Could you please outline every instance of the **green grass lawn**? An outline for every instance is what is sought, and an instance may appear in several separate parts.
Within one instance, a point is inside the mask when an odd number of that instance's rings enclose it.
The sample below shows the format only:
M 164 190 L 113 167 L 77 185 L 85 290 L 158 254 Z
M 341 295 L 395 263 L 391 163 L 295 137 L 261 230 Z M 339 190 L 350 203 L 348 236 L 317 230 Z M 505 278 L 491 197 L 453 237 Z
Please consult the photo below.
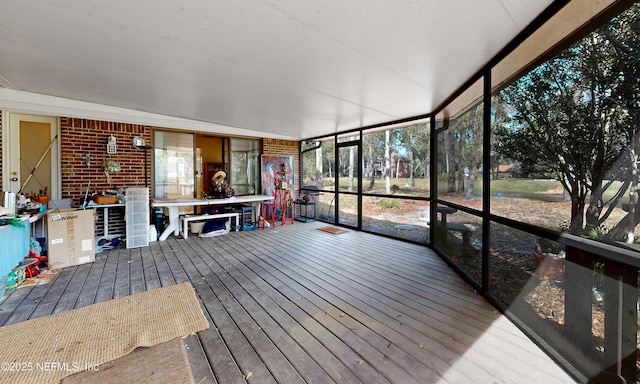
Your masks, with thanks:
M 563 192 L 563 186 L 558 180 L 550 179 L 530 179 L 506 178 L 491 181 L 491 191 L 493 196 L 518 197 L 546 200 L 548 196 L 557 196 L 560 198 Z M 413 196 L 428 197 L 430 192 L 430 180 L 423 178 L 417 178 L 413 180 L 406 178 L 392 178 L 390 181 L 391 186 L 398 186 L 393 194 L 401 196 Z M 386 180 L 383 178 L 375 178 L 373 188 L 369 188 L 370 184 L 370 179 L 363 179 L 363 190 L 365 193 L 386 194 Z M 445 193 L 447 185 L 446 175 L 440 175 L 438 178 L 438 189 L 439 193 Z M 616 190 L 620 186 L 620 182 L 615 182 L 605 193 L 605 199 L 611 198 Z M 482 178 L 478 178 L 475 183 L 474 188 L 475 193 L 478 197 L 483 192 Z M 348 187 L 348 178 L 344 177 L 339 180 L 340 190 L 345 192 Z M 354 180 L 353 192 L 357 192 L 357 180 Z M 622 202 L 628 202 L 628 192 L 627 195 Z
M 492 192 L 513 193 L 523 192 L 528 193 L 549 193 L 551 192 L 562 193 L 562 186 L 560 182 L 556 180 L 544 179 L 501 179 L 491 181 Z M 408 178 L 394 178 L 389 181 L 392 186 L 395 185 L 400 189 L 400 194 L 413 194 L 412 191 L 423 194 L 430 191 L 430 179 L 420 178 L 412 180 Z M 363 180 L 363 190 L 369 193 L 386 193 L 386 181 L 382 178 L 375 178 L 373 189 L 369 189 L 370 183 L 369 179 Z M 446 177 L 442 176 L 438 178 L 438 190 L 443 193 L 446 189 Z M 476 180 L 474 190 L 478 193 L 482 192 L 482 178 Z M 340 189 L 345 190 L 348 186 L 348 178 L 340 178 Z M 355 191 L 358 183 L 354 180 L 354 189 Z

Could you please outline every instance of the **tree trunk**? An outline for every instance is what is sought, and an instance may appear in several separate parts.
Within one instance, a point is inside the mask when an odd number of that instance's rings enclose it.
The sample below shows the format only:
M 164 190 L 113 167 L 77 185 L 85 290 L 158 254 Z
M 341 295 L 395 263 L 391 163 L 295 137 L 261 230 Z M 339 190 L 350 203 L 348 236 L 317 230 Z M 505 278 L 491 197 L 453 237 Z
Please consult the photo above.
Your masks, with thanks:
M 459 144 L 459 151 L 458 172 L 458 179 L 457 194 L 461 195 L 465 195 L 465 164 L 467 164 L 466 153 L 466 149 L 464 143 L 461 141 Z M 466 129 L 461 129 L 460 133 L 460 137 L 462 138 L 466 137 Z
M 603 207 L 602 197 L 603 191 L 603 183 L 601 178 L 594 176 L 592 182 L 592 186 L 591 193 L 589 199 L 589 204 L 586 210 L 585 219 L 586 229 L 595 228 L 599 226 L 601 222 L 599 220 L 602 213 Z
M 455 175 L 456 177 L 455 167 L 450 167 L 447 176 L 447 193 L 454 193 L 456 192 L 456 188 Z
M 369 171 L 369 175 L 370 179 L 369 189 L 373 189 L 375 184 L 375 164 L 373 158 L 373 147 L 371 143 L 369 141 L 367 153 L 368 152 Z
M 454 163 L 453 165 L 451 160 L 455 158 L 455 147 L 453 142 L 449 139 L 450 133 L 448 130 L 443 133 L 444 135 L 445 149 L 446 162 L 447 176 L 447 193 L 456 193 L 456 188 L 455 171 L 456 167 Z
M 471 201 L 475 200 L 474 193 L 474 186 L 476 178 L 477 172 L 477 168 L 474 164 L 469 170 L 469 175 L 465 196 L 465 200 L 470 201 Z
M 637 201 L 634 205 L 630 205 L 629 213 L 628 213 L 609 231 L 609 235 L 618 240 L 624 240 L 628 241 L 629 237 L 633 238 L 633 233 L 635 228 L 640 222 L 640 201 Z
M 465 194 L 465 179 L 466 175 L 465 174 L 465 170 L 461 163 L 460 162 L 458 169 L 458 182 L 456 194 L 463 195 Z
M 585 196 L 572 196 L 571 207 L 571 214 L 570 233 L 577 234 L 583 231 L 584 225 Z
M 349 147 L 349 161 L 348 182 L 348 190 L 349 192 L 353 192 L 354 177 L 354 146 L 350 146 L 352 147 Z
M 323 189 L 323 179 L 322 181 L 323 173 L 322 149 L 318 149 L 315 151 L 316 157 L 316 186 L 318 186 L 318 188 Z
M 384 170 L 386 183 L 385 184 L 387 194 L 391 193 L 390 172 L 391 167 L 390 150 L 390 144 L 389 146 L 390 138 L 390 132 L 388 129 L 385 133 L 385 168 Z
M 430 161 L 427 155 L 427 159 L 426 159 L 422 162 L 424 170 L 424 178 L 427 179 L 430 177 Z
M 410 185 L 413 187 L 415 187 L 415 179 L 414 174 L 415 162 L 414 158 L 413 153 L 412 151 L 409 152 L 410 160 L 410 174 L 409 176 L 411 181 Z

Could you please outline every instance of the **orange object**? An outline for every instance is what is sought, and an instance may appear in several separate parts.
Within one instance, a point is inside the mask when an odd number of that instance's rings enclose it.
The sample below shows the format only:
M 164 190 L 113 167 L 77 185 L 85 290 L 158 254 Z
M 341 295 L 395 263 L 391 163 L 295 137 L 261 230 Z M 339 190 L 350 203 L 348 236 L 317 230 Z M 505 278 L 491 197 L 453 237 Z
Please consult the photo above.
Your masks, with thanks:
M 97 204 L 114 204 L 118 202 L 118 197 L 116 196 L 105 196 L 99 195 L 101 196 L 95 196 L 93 201 Z
M 49 197 L 45 195 L 42 195 L 38 196 L 34 196 L 33 195 L 32 200 L 40 203 L 46 206 L 47 206 L 49 201 Z

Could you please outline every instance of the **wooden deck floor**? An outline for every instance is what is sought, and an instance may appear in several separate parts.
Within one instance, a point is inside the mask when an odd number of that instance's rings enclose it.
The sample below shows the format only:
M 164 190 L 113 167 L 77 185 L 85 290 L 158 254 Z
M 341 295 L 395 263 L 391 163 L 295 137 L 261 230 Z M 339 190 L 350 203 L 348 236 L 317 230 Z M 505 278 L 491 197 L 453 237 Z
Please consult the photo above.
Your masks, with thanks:
M 19 288 L 0 304 L 0 324 L 5 325 L 189 280 L 195 288 L 211 325 L 210 329 L 185 339 L 196 381 L 206 376 L 205 382 L 240 383 L 565 383 L 574 381 L 513 325 L 477 294 L 443 262 L 427 248 L 356 231 L 335 235 L 316 230 L 326 223 L 291 223 L 273 229 L 236 232 L 213 238 L 173 238 L 133 250 L 117 249 L 97 254 L 97 262 L 61 270 L 51 283 L 31 288 Z

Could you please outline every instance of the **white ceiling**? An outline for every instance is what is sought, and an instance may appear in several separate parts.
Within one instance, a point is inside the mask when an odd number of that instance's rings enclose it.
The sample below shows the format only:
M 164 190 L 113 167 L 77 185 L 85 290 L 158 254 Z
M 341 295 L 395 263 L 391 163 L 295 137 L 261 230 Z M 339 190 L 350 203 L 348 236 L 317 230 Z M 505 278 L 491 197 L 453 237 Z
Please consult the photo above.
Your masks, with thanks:
M 0 5 L 0 87 L 0 108 L 93 117 L 220 133 L 302 139 L 429 113 L 466 81 L 554 1 L 550 0 L 252 0 L 108 0 L 4 0 Z

